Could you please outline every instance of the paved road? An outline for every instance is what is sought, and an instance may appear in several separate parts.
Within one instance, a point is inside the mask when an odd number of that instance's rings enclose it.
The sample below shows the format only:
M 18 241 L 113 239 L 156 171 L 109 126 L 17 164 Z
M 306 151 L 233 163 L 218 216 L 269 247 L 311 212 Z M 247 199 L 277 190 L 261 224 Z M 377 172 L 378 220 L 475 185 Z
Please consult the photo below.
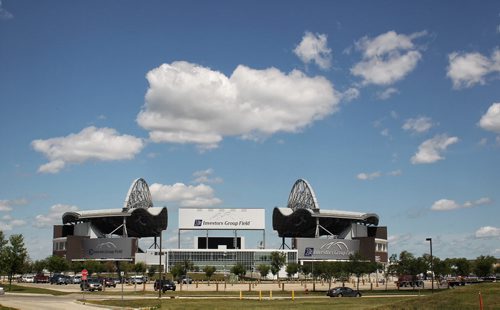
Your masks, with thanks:
M 0 296 L 0 304 L 3 306 L 12 307 L 17 309 L 28 310 L 67 310 L 69 309 L 74 310 L 107 309 L 88 305 L 83 305 L 75 300 L 83 296 L 68 295 L 64 296 L 57 296 L 37 294 L 21 294 L 7 293 L 4 295 Z

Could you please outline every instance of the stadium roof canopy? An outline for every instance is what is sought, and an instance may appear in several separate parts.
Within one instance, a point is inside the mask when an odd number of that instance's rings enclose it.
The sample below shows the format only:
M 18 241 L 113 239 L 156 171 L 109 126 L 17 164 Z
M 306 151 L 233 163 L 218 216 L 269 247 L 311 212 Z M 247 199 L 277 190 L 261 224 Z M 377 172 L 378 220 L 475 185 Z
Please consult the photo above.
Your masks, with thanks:
M 290 193 L 288 201 L 287 208 L 274 208 L 273 213 L 273 229 L 277 231 L 280 237 L 317 237 L 318 235 L 338 235 L 345 231 L 353 223 L 358 223 L 375 226 L 378 225 L 379 219 L 377 214 L 334 210 L 320 210 L 318 202 L 312 188 L 306 180 L 300 179 L 295 182 Z
M 88 222 L 102 234 L 109 234 L 126 235 L 130 237 L 150 237 L 159 236 L 162 230 L 166 230 L 168 223 L 168 211 L 166 207 L 153 207 L 153 205 L 149 188 L 145 180 L 141 178 L 134 181 L 128 191 L 123 209 L 112 209 L 92 210 L 65 212 L 62 217 L 63 224 L 69 224 L 81 222 Z

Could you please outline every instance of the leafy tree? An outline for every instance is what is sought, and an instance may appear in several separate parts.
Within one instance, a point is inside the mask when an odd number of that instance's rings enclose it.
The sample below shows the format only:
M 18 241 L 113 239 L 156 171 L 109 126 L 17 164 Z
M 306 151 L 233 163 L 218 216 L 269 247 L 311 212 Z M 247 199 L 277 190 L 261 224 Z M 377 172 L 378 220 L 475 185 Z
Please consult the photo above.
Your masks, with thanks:
M 268 274 L 270 270 L 270 266 L 265 264 L 261 264 L 256 267 L 258 268 L 256 268 L 259 273 L 261 277 L 267 277 Z
M 304 265 L 301 265 L 300 269 L 303 275 L 304 274 L 306 276 L 312 273 L 312 264 L 310 263 L 305 262 L 305 263 L 302 264 Z
M 83 266 L 83 262 L 79 261 L 71 261 L 69 264 L 68 270 L 69 270 L 76 274 L 81 273 L 81 272 L 84 268 Z
M 472 266 L 471 268 L 471 263 L 465 258 L 455 258 L 447 260 L 450 264 L 452 272 L 453 275 L 458 276 L 468 276 L 471 272 Z
M 112 273 L 116 272 L 117 268 L 115 262 L 109 261 L 108 261 L 104 263 L 104 270 L 108 273 Z
M 188 270 L 189 271 L 192 271 L 194 268 L 194 263 L 187 259 L 183 261 L 183 271 L 182 275 L 187 275 Z
M 55 255 L 54 255 L 47 258 L 47 269 L 52 273 L 60 273 L 68 270 L 69 266 L 67 260 L 59 256 Z
M 437 257 L 433 257 L 433 271 L 439 287 L 439 283 L 441 283 L 441 279 L 442 279 L 447 275 L 451 273 L 451 269 L 448 261 L 446 260 L 441 260 Z
M 288 277 L 290 278 L 294 276 L 299 270 L 299 265 L 296 263 L 289 263 L 286 267 L 286 272 Z
M 11 284 L 13 275 L 17 273 L 21 273 L 25 263 L 28 258 L 27 251 L 24 244 L 24 237 L 20 234 L 10 235 L 9 244 L 7 244 L 2 247 L 2 251 L 0 259 L 3 263 L 3 267 L 5 272 L 7 272 L 9 281 L 9 291 L 11 288 Z
M 359 253 L 355 253 L 354 255 L 350 255 L 349 267 L 349 271 L 355 275 L 356 275 L 357 279 L 357 290 L 359 290 L 359 285 L 360 277 L 364 274 L 368 273 L 368 264 L 364 259 Z
M 47 265 L 45 260 L 35 260 L 37 261 L 33 262 L 32 267 L 33 271 L 38 274 L 43 273 L 43 271 L 46 267 Z
M 91 274 L 98 273 L 98 274 L 104 271 L 104 268 L 100 262 L 93 260 L 89 260 L 84 262 L 83 263 L 83 267 L 88 270 L 88 275 L 89 277 L 93 275 Z
M 208 285 L 210 285 L 210 280 L 214 273 L 215 273 L 216 269 L 216 267 L 212 266 L 205 266 L 203 269 L 208 280 Z
M 480 255 L 482 256 L 477 257 L 474 264 L 474 273 L 479 277 L 484 277 L 488 276 L 492 274 L 494 269 L 493 265 L 496 261 L 496 259 L 492 256 L 486 256 Z
M 148 277 L 151 278 L 153 277 L 157 270 L 158 269 L 156 265 L 153 265 L 149 266 L 147 273 L 148 273 Z
M 285 265 L 286 259 L 285 253 L 275 251 L 271 253 L 271 271 L 274 276 L 276 276 L 281 268 Z
M 184 272 L 184 268 L 182 264 L 178 263 L 177 263 L 170 269 L 170 273 L 171 273 L 174 279 L 176 279 L 185 274 Z
M 230 270 L 231 272 L 231 273 L 235 274 L 238 278 L 239 279 L 245 275 L 246 274 L 246 270 L 244 266 L 240 263 L 235 264 L 237 265 L 232 266 Z
M 133 269 L 135 273 L 143 274 L 145 273 L 147 268 L 146 267 L 145 263 L 141 262 L 137 262 L 136 264 L 135 262 Z

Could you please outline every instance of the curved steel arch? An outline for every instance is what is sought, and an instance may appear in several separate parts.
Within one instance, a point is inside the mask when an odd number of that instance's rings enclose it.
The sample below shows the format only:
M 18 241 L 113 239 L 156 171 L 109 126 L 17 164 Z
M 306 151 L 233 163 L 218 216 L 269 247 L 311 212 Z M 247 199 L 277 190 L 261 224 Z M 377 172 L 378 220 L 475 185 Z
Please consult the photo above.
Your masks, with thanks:
M 293 209 L 291 210 L 304 209 L 319 210 L 319 205 L 315 195 L 314 191 L 311 186 L 306 180 L 302 179 L 298 179 L 294 184 L 289 195 L 287 207 Z
M 152 198 L 149 189 L 148 185 L 144 179 L 140 178 L 135 180 L 130 187 L 126 197 L 123 209 L 128 210 L 138 208 L 147 209 L 153 206 Z

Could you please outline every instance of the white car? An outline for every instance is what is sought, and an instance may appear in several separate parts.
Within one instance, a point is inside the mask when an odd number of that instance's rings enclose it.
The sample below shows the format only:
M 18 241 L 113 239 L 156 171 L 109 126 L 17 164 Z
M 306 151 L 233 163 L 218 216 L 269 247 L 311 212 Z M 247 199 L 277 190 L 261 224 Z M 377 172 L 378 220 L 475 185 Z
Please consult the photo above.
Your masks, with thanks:
M 22 282 L 29 283 L 34 283 L 34 276 L 29 274 L 25 275 L 22 278 Z
M 2 287 L 0 287 L 0 295 L 4 295 L 5 293 L 4 288 Z

